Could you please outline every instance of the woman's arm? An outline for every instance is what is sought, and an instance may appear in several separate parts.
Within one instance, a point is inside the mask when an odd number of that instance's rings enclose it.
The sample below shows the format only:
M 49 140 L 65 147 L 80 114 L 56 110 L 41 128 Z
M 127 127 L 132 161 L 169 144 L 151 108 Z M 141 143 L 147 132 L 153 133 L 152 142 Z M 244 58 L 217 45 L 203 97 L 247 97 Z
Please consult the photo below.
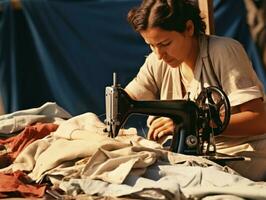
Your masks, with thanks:
M 262 99 L 258 98 L 239 105 L 239 108 L 240 112 L 235 114 L 231 115 L 230 123 L 226 129 L 222 134 L 228 136 L 250 136 L 255 135 L 262 134 L 266 133 L 266 114 L 264 106 Z
M 230 123 L 226 129 L 222 134 L 228 136 L 236 137 L 247 136 L 257 135 L 266 133 L 266 113 L 264 109 L 264 105 L 262 100 L 259 98 L 247 102 L 239 106 L 240 112 L 235 114 L 231 115 Z M 149 128 L 148 139 L 154 140 L 156 141 L 163 137 L 173 133 L 174 127 L 175 126 L 173 122 L 170 118 L 161 117 L 154 120 Z

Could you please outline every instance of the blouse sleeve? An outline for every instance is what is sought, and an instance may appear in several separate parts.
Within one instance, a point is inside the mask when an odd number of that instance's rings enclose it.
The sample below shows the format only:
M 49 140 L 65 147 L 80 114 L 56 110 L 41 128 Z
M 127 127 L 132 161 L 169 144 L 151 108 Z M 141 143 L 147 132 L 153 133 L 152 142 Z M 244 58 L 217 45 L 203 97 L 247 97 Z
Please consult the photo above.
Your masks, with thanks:
M 135 78 L 127 85 L 125 89 L 126 89 L 133 98 L 137 100 L 145 100 L 158 99 L 160 93 L 159 89 L 160 79 L 158 76 L 158 70 L 160 70 L 160 62 L 152 52 L 146 59 L 144 64 L 143 64 Z
M 223 89 L 228 96 L 230 100 L 232 106 L 239 105 L 253 99 L 260 98 L 264 98 L 264 90 L 263 86 L 261 82 L 258 78 L 252 66 L 252 64 L 249 58 L 241 44 L 238 41 L 228 38 L 219 39 L 213 38 L 210 48 L 210 52 L 211 59 L 214 64 L 214 68 L 220 79 Z

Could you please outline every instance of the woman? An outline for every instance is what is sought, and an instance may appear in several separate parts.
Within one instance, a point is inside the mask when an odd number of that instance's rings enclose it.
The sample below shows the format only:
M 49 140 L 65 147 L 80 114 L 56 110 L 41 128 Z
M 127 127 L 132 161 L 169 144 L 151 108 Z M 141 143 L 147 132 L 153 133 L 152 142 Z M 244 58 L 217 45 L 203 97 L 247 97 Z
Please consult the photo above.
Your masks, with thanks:
M 132 98 L 137 100 L 152 99 L 186 99 L 189 93 L 190 99 L 195 100 L 203 87 L 214 86 L 220 86 L 228 96 L 232 108 L 232 113 L 229 125 L 222 135 L 216 138 L 218 150 L 228 153 L 236 153 L 240 151 L 228 151 L 229 147 L 237 147 L 248 140 L 249 136 L 253 138 L 266 133 L 266 116 L 263 103 L 264 97 L 264 89 L 254 71 L 246 53 L 241 45 L 235 40 L 228 38 L 204 35 L 205 25 L 200 15 L 200 10 L 188 0 L 143 0 L 140 6 L 129 11 L 128 16 L 128 20 L 136 32 L 138 32 L 152 49 L 152 53 L 147 57 L 136 78 L 129 83 L 125 89 Z M 151 119 L 148 135 L 148 139 L 157 140 L 173 133 L 174 125 L 172 119 L 162 117 Z M 245 173 L 249 170 L 245 169 L 244 171 L 238 170 L 244 175 L 249 176 Z M 252 179 L 261 179 L 253 175 Z

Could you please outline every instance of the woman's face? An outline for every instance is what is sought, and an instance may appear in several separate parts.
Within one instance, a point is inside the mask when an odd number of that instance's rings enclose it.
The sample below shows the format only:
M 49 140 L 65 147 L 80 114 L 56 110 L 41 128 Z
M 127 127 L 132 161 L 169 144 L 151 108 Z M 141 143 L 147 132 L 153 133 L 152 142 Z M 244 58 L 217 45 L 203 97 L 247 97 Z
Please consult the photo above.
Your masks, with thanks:
M 144 31 L 140 32 L 141 36 L 143 37 L 145 41 L 151 48 L 153 52 L 157 55 L 159 59 L 161 59 L 169 65 L 174 68 L 179 66 L 183 62 L 191 63 L 189 62 L 195 63 L 195 56 L 191 56 L 196 52 L 195 43 L 195 37 L 193 37 L 194 26 L 192 31 L 188 29 L 181 33 L 174 31 L 167 31 L 160 28 L 150 28 Z

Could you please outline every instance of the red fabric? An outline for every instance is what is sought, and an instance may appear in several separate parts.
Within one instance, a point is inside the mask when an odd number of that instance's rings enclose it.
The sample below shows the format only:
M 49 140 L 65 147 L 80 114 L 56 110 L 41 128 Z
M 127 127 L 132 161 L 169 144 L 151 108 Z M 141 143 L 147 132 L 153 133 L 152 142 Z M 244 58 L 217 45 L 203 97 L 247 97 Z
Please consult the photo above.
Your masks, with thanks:
M 19 134 L 16 136 L 6 139 L 4 139 L 0 140 L 0 144 L 3 144 L 8 147 L 9 151 L 8 156 L 9 156 L 11 161 L 13 161 L 22 150 L 27 146 L 36 140 L 43 138 L 53 132 L 58 128 L 58 125 L 51 123 L 37 123 L 36 125 L 28 126 Z
M 7 174 L 1 173 L 0 174 L 0 198 L 7 197 L 12 197 L 16 196 L 23 197 L 43 197 L 45 193 L 46 187 L 45 185 L 35 184 L 31 183 L 31 182 L 28 176 L 24 173 L 20 171 L 15 171 L 17 172 Z
M 11 159 L 6 152 L 5 154 L 1 154 L 0 157 L 0 168 L 3 168 L 8 166 L 12 163 Z

